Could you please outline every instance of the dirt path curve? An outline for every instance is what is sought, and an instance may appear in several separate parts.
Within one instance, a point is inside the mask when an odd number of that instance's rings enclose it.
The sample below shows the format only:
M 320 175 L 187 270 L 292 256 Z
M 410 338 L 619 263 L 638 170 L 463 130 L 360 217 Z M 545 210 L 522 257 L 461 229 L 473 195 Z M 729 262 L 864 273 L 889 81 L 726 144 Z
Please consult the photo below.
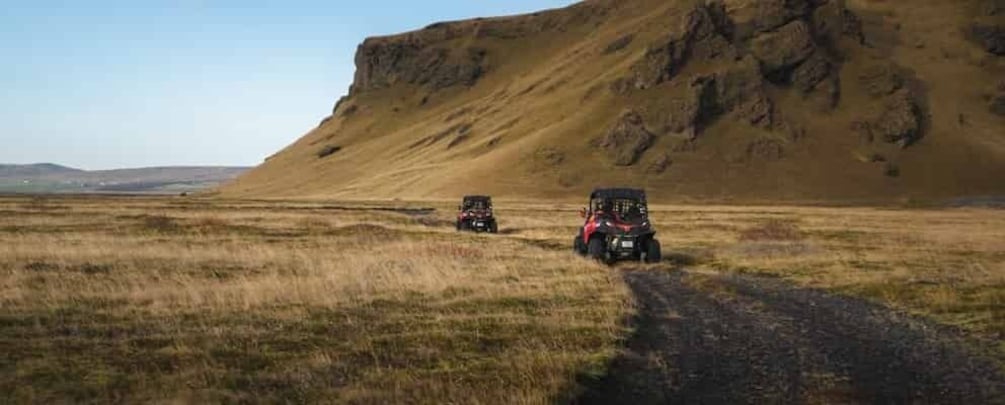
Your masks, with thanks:
M 588 384 L 589 390 L 576 402 L 584 404 L 603 403 L 938 403 L 966 404 L 1005 403 L 1005 375 L 990 357 L 976 354 L 976 349 L 965 349 L 964 339 L 951 330 L 864 301 L 796 287 L 776 279 L 733 275 L 708 275 L 649 270 L 624 273 L 640 305 L 636 328 L 626 354 L 615 360 L 607 377 Z

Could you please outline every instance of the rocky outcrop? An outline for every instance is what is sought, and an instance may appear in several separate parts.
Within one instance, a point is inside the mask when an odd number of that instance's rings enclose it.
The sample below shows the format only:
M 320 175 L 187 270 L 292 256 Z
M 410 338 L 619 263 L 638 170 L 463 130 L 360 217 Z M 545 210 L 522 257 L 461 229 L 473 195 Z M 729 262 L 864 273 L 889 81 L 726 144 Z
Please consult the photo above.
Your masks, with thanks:
M 892 95 L 884 104 L 882 110 L 869 126 L 872 135 L 888 143 L 897 143 L 903 146 L 907 146 L 921 137 L 922 119 L 921 110 L 910 91 L 902 88 Z
M 811 8 L 810 2 L 806 0 L 722 0 L 723 7 L 733 26 L 733 34 L 737 40 L 746 40 L 758 33 L 770 31 L 787 24 L 796 19 L 804 17 L 808 14 Z
M 864 42 L 864 35 L 861 20 L 852 12 L 846 6 L 845 0 L 823 0 L 816 3 L 820 3 L 812 13 L 811 22 L 815 36 L 821 41 L 832 44 L 837 42 L 842 38 L 849 38 L 860 44 Z
M 620 117 L 614 127 L 609 130 L 607 134 L 598 141 L 597 146 L 604 150 L 614 164 L 620 166 L 630 166 L 636 163 L 643 152 L 650 148 L 654 140 L 654 136 L 646 127 L 642 116 L 634 111 L 625 111 Z
M 812 92 L 820 83 L 831 76 L 834 62 L 822 52 L 816 51 L 801 64 L 793 70 L 789 79 L 796 88 L 804 93 Z
M 686 134 L 690 139 L 694 139 L 698 133 L 703 120 L 701 114 L 709 109 L 705 106 L 711 103 L 708 99 L 713 89 L 704 80 L 696 80 L 676 95 L 672 96 L 668 103 L 668 107 L 664 117 L 663 128 L 664 132 L 679 134 Z
M 969 36 L 972 41 L 976 43 L 988 52 L 1000 56 L 1005 55 L 1005 24 L 1001 23 L 992 23 L 975 23 L 970 26 L 969 31 Z
M 838 76 L 840 61 L 833 53 L 834 43 L 846 37 L 861 39 L 861 25 L 846 7 L 843 0 L 709 0 L 681 15 L 675 24 L 677 28 L 662 39 L 650 45 L 632 66 L 629 75 L 614 82 L 611 90 L 620 95 L 658 88 L 669 101 L 660 127 L 664 133 L 688 134 L 690 138 L 696 137 L 703 127 L 718 117 L 727 114 L 755 126 L 770 129 L 775 126 L 776 106 L 766 90 L 766 82 L 794 88 L 822 110 L 832 109 L 840 98 Z M 720 67 L 712 73 L 678 79 L 678 75 L 689 63 L 714 61 Z M 688 86 L 682 86 L 677 80 L 688 80 Z M 662 85 L 669 82 L 675 82 L 670 87 Z
M 751 52 L 761 63 L 766 73 L 775 74 L 781 71 L 790 71 L 810 56 L 817 47 L 811 35 L 809 27 L 804 21 L 796 20 L 785 25 L 774 31 L 761 34 L 753 38 L 751 42 Z
M 975 17 L 964 28 L 965 33 L 969 39 L 989 53 L 1000 56 L 1005 55 L 1005 0 L 981 0 L 976 2 L 974 9 Z
M 387 88 L 399 83 L 405 83 L 427 87 L 433 91 L 456 85 L 474 85 L 488 69 L 487 62 L 487 51 L 480 48 L 465 48 L 458 50 L 442 47 L 428 47 L 418 40 L 394 40 L 377 39 L 365 41 L 359 48 L 356 57 L 356 71 L 354 83 L 350 92 L 352 96 L 360 92 Z
M 764 80 L 760 73 L 757 62 L 752 57 L 748 57 L 726 70 L 719 72 L 708 78 L 714 89 L 713 96 L 705 99 L 710 101 L 706 107 L 710 110 L 706 115 L 716 115 L 724 113 L 735 113 L 739 119 L 743 120 L 752 125 L 763 127 L 770 127 L 772 123 L 773 102 L 764 90 Z
M 735 50 L 719 31 L 709 9 L 705 7 L 696 7 L 681 18 L 677 23 L 678 28 L 659 41 L 648 46 L 644 54 L 631 68 L 631 75 L 616 82 L 613 87 L 617 93 L 624 93 L 631 90 L 642 90 L 650 88 L 673 79 L 681 67 L 692 58 L 692 54 L 699 53 L 698 57 L 706 59 L 735 55 Z
M 603 20 L 614 6 L 598 2 L 584 2 L 563 9 L 512 17 L 436 23 L 419 30 L 395 36 L 368 38 L 358 47 L 355 59 L 356 69 L 355 80 L 350 89 L 350 96 L 364 92 L 386 88 L 403 83 L 421 86 L 433 91 L 455 86 L 473 86 L 490 70 L 488 49 L 475 46 L 463 47 L 457 44 L 476 42 L 481 39 L 507 40 L 524 39 L 531 36 L 551 31 L 560 31 L 571 25 L 587 23 L 592 20 Z
M 720 71 L 696 77 L 681 91 L 677 91 L 671 96 L 662 124 L 663 131 L 667 133 L 685 134 L 692 139 L 696 138 L 704 127 L 719 117 L 728 114 L 733 114 L 734 118 L 755 126 L 766 128 L 773 125 L 773 103 L 765 91 L 764 82 L 756 60 L 748 57 L 738 63 Z

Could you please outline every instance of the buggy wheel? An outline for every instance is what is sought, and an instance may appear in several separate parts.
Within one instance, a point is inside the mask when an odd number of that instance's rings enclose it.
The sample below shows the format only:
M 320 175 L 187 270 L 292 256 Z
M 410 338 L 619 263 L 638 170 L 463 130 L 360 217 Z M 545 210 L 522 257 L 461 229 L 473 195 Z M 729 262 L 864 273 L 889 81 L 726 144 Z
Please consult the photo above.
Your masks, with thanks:
M 573 246 L 573 250 L 576 255 L 583 256 L 587 256 L 587 247 L 583 242 L 581 236 L 574 237 Z
M 646 256 L 645 261 L 648 263 L 658 263 L 662 261 L 662 255 L 660 243 L 657 239 L 650 239 L 646 245 Z
M 596 237 L 598 238 L 591 238 L 588 244 L 587 250 L 589 257 L 595 260 L 604 262 L 606 261 L 607 251 L 603 238 Z
M 490 223 L 488 230 L 489 233 L 494 234 L 498 233 L 498 229 L 497 224 L 494 220 Z

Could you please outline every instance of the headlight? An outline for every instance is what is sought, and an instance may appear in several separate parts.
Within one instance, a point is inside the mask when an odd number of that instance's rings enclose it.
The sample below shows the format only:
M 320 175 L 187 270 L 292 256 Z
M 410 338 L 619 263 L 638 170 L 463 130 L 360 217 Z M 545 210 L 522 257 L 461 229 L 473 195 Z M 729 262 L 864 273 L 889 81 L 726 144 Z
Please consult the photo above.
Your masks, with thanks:
M 605 225 L 609 227 L 614 227 L 614 223 L 613 222 L 608 220 L 609 221 L 605 221 Z
M 650 226 L 650 222 L 647 220 L 642 223 L 642 227 L 644 227 L 648 228 Z

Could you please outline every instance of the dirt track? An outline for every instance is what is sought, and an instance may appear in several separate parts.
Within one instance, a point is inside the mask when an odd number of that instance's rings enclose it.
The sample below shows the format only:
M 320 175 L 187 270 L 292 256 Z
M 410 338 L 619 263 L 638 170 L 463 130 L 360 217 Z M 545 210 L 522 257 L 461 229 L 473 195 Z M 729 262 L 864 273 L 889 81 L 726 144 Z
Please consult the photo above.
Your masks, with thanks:
M 585 404 L 602 403 L 946 403 L 966 404 L 1005 403 L 1005 374 L 990 356 L 977 354 L 980 349 L 951 330 L 864 301 L 792 286 L 780 280 L 746 276 L 693 274 L 656 270 L 626 271 L 625 276 L 640 306 L 635 332 L 624 355 L 616 359 L 607 377 L 587 384 L 590 388 L 577 402 Z

